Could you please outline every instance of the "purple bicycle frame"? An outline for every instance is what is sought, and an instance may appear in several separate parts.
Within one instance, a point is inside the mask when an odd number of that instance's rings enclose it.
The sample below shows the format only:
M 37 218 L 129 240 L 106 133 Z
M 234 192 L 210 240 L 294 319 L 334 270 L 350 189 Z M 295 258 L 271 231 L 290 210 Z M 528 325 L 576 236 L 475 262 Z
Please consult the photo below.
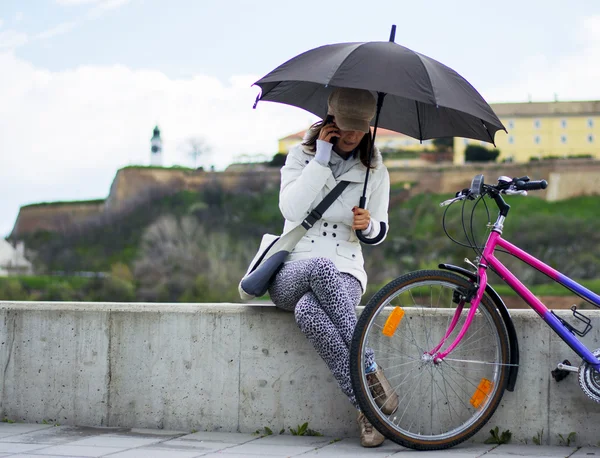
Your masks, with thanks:
M 487 286 L 487 266 L 491 267 L 539 316 L 558 334 L 567 345 L 595 369 L 600 371 L 600 360 L 568 330 L 552 312 L 496 258 L 494 252 L 497 246 L 504 249 L 525 263 L 545 274 L 560 284 L 572 290 L 591 302 L 600 308 L 600 296 L 589 290 L 501 237 L 500 232 L 493 230 L 488 237 L 478 269 L 479 279 L 479 285 L 475 296 L 472 300 L 470 309 L 465 322 L 457 337 L 447 349 L 442 352 L 437 353 L 454 328 L 462 311 L 462 303 L 458 306 L 453 320 L 442 342 L 429 353 L 435 355 L 434 360 L 443 360 L 459 343 L 470 325 Z

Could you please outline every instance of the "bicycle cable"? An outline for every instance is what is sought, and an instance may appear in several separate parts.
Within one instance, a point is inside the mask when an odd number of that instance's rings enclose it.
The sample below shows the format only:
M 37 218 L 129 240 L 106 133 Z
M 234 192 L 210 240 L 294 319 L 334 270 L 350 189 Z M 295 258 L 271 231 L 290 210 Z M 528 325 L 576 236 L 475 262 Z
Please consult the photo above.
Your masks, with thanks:
M 490 195 L 487 189 L 477 198 L 473 206 L 469 220 L 469 229 L 467 229 L 467 224 L 465 220 L 465 208 L 468 197 L 462 200 L 461 213 L 461 224 L 467 243 L 464 243 L 452 237 L 448 231 L 446 223 L 447 213 L 450 208 L 456 201 L 447 206 L 444 212 L 442 220 L 442 224 L 445 235 L 454 243 L 460 246 L 472 249 L 477 255 L 484 259 L 483 251 L 486 245 L 480 246 L 477 244 L 474 226 L 475 212 L 478 206 L 482 201 L 486 211 L 487 221 L 488 226 L 491 222 L 490 215 L 490 210 L 484 197 Z M 503 249 L 498 248 L 494 251 L 512 255 L 511 256 L 516 257 L 515 255 Z

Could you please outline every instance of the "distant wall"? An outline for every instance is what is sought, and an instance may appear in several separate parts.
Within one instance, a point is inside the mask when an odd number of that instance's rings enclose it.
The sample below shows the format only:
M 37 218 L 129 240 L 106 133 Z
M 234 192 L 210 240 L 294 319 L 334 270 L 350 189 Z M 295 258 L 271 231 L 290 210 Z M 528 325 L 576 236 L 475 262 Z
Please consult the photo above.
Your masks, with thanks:
M 293 314 L 272 307 L 231 304 L 132 304 L 96 303 L 0 302 L 0 418 L 32 423 L 45 421 L 67 425 L 109 426 L 251 433 L 266 426 L 277 431 L 309 422 L 310 428 L 332 437 L 357 436 L 356 412 L 338 387 L 330 372 L 295 323 Z M 493 427 L 511 431 L 513 444 L 529 440 L 543 430 L 543 443 L 557 444 L 572 431 L 577 433 L 577 445 L 597 445 L 600 405 L 590 400 L 579 388 L 576 373 L 557 384 L 549 373 L 565 358 L 578 365 L 579 359 L 532 310 L 512 310 L 511 314 L 515 323 L 520 349 L 520 366 L 515 392 L 506 392 L 497 411 L 486 426 L 475 437 L 475 442 L 484 442 Z M 600 347 L 600 311 L 586 311 L 595 326 L 583 341 L 592 348 Z M 556 311 L 559 316 L 571 315 L 569 311 Z
M 279 187 L 280 170 L 276 168 L 252 169 L 241 171 L 209 172 L 185 169 L 141 167 L 128 167 L 117 171 L 105 203 L 92 205 L 72 204 L 30 206 L 21 208 L 11 236 L 17 238 L 26 233 L 40 229 L 55 230 L 64 230 L 103 212 L 125 212 L 140 204 L 161 196 L 184 190 L 198 190 L 212 186 L 220 186 L 224 189 L 243 192 L 251 190 L 259 191 L 269 187 Z M 426 167 L 389 168 L 391 183 L 408 182 L 415 184 L 406 196 L 424 193 L 452 193 L 467 187 L 475 174 L 483 173 L 488 182 L 494 182 L 501 174 L 512 177 L 528 175 L 532 179 L 547 179 L 550 187 L 543 191 L 536 191 L 532 195 L 552 201 L 583 195 L 600 194 L 600 188 L 595 184 L 600 172 L 600 160 L 580 160 L 552 160 L 519 164 L 467 164 L 458 166 L 445 164 L 437 164 Z
M 91 217 L 100 214 L 104 211 L 104 202 L 100 203 L 73 203 L 41 205 L 36 205 L 21 207 L 14 226 L 11 235 L 17 238 L 22 234 L 33 232 L 37 230 L 62 231 L 77 225 L 79 223 L 86 221 Z

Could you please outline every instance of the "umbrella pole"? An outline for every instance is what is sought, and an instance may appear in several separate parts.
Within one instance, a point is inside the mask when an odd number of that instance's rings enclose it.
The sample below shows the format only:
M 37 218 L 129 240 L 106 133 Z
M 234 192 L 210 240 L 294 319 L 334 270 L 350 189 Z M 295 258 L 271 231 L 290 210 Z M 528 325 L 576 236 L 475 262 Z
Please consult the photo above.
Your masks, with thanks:
M 366 204 L 366 192 L 371 165 L 371 161 L 375 142 L 379 117 L 383 103 L 384 98 L 386 94 L 384 93 L 378 92 L 377 107 L 373 135 L 370 142 L 365 179 L 362 196 L 360 197 L 359 204 L 359 208 L 365 208 Z M 379 234 L 373 238 L 368 238 L 362 235 L 362 230 L 356 230 L 355 232 L 359 240 L 366 244 L 375 244 L 382 240 L 386 233 L 386 225 L 384 222 L 380 222 L 380 227 Z
M 369 148 L 369 151 L 367 163 L 367 171 L 366 173 L 362 196 L 361 197 L 359 203 L 360 208 L 365 208 L 366 200 L 366 193 L 369 175 L 370 170 L 373 151 L 375 145 L 375 141 L 380 113 L 383 104 L 383 100 L 386 94 L 384 93 L 378 92 L 378 96 L 376 113 L 374 129 Z
M 365 208 L 366 204 L 366 193 L 373 151 L 375 145 L 375 141 L 379 118 L 384 98 L 386 94 L 381 92 L 378 92 L 377 104 L 375 122 L 373 133 L 370 144 L 365 179 L 362 196 L 360 197 L 359 204 L 359 208 Z M 362 235 L 362 231 L 358 230 L 356 232 L 357 237 L 364 243 L 369 244 L 373 244 L 377 243 L 385 236 L 386 230 L 386 226 L 384 222 L 380 222 L 380 229 L 379 234 L 375 238 L 369 239 Z M 395 42 L 396 25 L 392 25 L 389 40 L 391 42 Z
M 363 191 L 362 195 L 359 202 L 359 208 L 365 208 L 366 200 L 366 194 L 368 179 L 370 168 L 372 155 L 376 136 L 379 117 L 383 102 L 386 93 L 378 92 L 376 115 L 374 129 L 373 134 L 370 145 L 369 150 L 367 165 L 367 169 Z M 396 26 L 394 23 L 391 28 L 389 40 L 391 42 L 395 42 Z

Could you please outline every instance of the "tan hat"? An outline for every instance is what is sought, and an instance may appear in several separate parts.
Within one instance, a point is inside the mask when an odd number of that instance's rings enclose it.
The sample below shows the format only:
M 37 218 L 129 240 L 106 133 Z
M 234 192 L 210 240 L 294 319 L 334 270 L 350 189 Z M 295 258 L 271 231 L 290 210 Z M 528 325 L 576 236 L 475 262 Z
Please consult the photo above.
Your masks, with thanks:
M 369 132 L 369 125 L 376 112 L 376 101 L 374 96 L 368 91 L 360 89 L 342 88 L 336 88 L 330 95 L 328 99 L 328 114 L 335 116 L 335 122 L 341 130 L 352 130 L 356 131 Z

